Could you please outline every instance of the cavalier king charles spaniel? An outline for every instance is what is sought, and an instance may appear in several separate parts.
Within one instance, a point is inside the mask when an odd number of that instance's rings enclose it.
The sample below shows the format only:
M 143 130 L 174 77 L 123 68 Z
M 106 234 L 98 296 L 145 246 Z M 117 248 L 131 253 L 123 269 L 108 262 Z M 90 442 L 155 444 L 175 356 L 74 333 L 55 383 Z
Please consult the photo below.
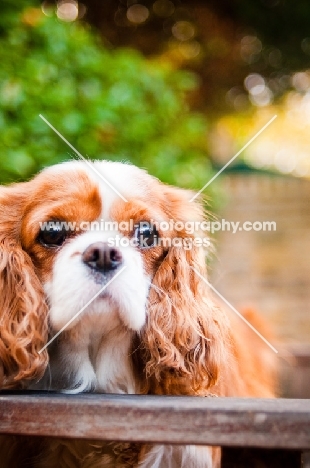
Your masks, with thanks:
M 268 349 L 245 324 L 232 317 L 214 302 L 206 280 L 205 251 L 205 233 L 202 228 L 205 217 L 202 201 L 190 201 L 194 194 L 189 191 L 166 185 L 133 165 L 108 161 L 84 162 L 72 161 L 47 168 L 29 182 L 0 187 L 0 337 L 0 376 L 2 388 L 31 388 L 58 390 L 74 393 L 84 391 L 165 395 L 230 396 L 269 397 L 274 396 L 273 360 Z M 28 461 L 26 452 L 0 447 L 5 468 L 31 466 L 46 468 L 116 468 L 131 467 L 154 468 L 214 468 L 220 466 L 219 448 L 165 445 L 159 446 L 82 441 L 47 440 L 38 444 L 35 461 Z M 54 338 L 49 347 L 44 346 Z M 105 229 L 100 228 L 104 219 Z

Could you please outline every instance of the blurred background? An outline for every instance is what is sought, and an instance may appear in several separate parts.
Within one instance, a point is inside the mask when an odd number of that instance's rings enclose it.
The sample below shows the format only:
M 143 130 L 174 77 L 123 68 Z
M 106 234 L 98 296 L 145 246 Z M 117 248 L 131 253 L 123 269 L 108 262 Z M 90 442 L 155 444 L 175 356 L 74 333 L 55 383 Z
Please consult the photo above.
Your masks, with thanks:
M 293 355 L 285 358 L 296 371 L 294 380 L 290 371 L 286 384 L 288 393 L 303 397 L 310 384 L 310 235 L 310 3 L 306 0 L 295 2 L 279 0 L 109 0 L 57 1 L 1 0 L 0 33 L 0 184 L 28 179 L 43 167 L 74 157 L 72 152 L 38 116 L 42 113 L 81 153 L 90 158 L 131 161 L 168 183 L 199 190 L 277 113 L 277 119 L 235 159 L 233 163 L 204 191 L 210 210 L 228 221 L 276 221 L 276 232 L 257 231 L 219 232 L 214 239 L 216 252 L 210 260 L 211 278 L 214 285 L 237 309 L 252 307 L 273 324 L 277 340 L 288 346 Z

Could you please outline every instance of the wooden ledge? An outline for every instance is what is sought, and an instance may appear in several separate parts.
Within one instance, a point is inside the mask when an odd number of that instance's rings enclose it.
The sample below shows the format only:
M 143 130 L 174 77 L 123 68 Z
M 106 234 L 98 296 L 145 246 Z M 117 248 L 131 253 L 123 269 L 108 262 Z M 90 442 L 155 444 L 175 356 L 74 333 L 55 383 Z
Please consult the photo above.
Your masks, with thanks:
M 23 392 L 17 393 L 1 392 L 0 397 L 0 433 L 75 438 L 127 441 L 161 443 L 217 445 L 235 447 L 255 447 L 293 449 L 310 449 L 310 400 L 278 399 L 249 399 L 158 396 L 95 394 L 68 395 L 52 393 Z

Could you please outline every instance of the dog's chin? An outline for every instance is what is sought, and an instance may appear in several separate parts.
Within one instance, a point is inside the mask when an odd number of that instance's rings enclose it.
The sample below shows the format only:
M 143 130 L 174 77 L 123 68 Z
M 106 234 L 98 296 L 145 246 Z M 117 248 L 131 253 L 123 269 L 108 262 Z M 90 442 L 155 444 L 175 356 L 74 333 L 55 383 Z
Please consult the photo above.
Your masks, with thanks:
M 136 303 L 135 305 L 127 303 L 123 301 L 116 300 L 109 291 L 104 291 L 99 295 L 94 308 L 91 312 L 87 312 L 92 316 L 96 316 L 98 319 L 98 314 L 104 320 L 106 315 L 107 323 L 111 320 L 118 321 L 120 326 L 126 329 L 139 333 L 145 324 L 146 320 L 145 303 L 141 304 Z M 121 292 L 120 295 L 122 297 Z
M 50 314 L 50 322 L 51 328 L 55 334 L 64 329 L 68 330 L 72 329 L 78 324 L 87 330 L 89 326 L 96 331 L 97 327 L 103 334 L 119 327 L 127 329 L 139 333 L 145 324 L 146 318 L 145 308 L 144 304 L 135 304 L 135 306 L 129 304 L 124 301 L 119 301 L 114 298 L 109 291 L 105 290 L 83 310 L 85 306 L 72 308 L 71 312 L 67 311 L 65 315 L 61 307 L 51 307 Z
M 83 306 L 74 308 L 69 312 L 68 309 L 65 314 L 60 313 L 62 312 L 61 307 L 51 307 L 50 312 L 50 326 L 54 333 L 57 333 L 65 329 L 68 331 L 73 329 L 78 326 L 87 330 L 91 324 L 95 329 L 98 329 L 107 328 L 107 331 L 120 325 L 121 323 L 120 317 L 117 308 L 111 304 L 111 299 L 106 293 L 98 297 L 83 310 Z

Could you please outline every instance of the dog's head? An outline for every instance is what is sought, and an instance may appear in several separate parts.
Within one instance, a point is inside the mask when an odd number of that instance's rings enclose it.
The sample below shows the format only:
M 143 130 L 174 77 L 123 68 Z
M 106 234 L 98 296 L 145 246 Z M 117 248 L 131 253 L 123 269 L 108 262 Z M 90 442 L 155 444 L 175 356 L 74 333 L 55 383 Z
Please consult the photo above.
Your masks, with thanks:
M 192 192 L 165 185 L 133 165 L 108 162 L 70 162 L 48 168 L 29 182 L 0 188 L 0 238 L 1 324 L 0 359 L 4 369 L 4 386 L 40 376 L 47 362 L 46 352 L 38 353 L 47 341 L 47 310 L 52 335 L 65 329 L 67 333 L 92 318 L 92 332 L 104 335 L 122 329 L 138 336 L 139 361 L 143 376 L 148 385 L 163 385 L 162 393 L 190 393 L 188 389 L 206 388 L 215 383 L 224 350 L 222 335 L 226 325 L 223 316 L 212 304 L 205 281 L 205 261 L 204 246 L 207 237 L 201 234 L 201 224 L 205 218 L 200 202 L 191 202 Z

